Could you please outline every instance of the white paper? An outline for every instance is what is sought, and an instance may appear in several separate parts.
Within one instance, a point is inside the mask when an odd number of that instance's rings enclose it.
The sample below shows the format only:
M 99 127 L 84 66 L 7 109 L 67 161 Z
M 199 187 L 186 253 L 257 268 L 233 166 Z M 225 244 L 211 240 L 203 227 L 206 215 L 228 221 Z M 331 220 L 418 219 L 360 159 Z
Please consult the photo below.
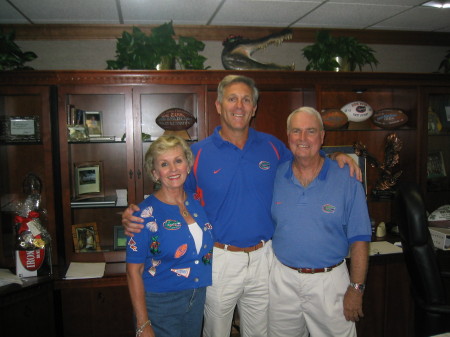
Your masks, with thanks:
M 2 286 L 15 283 L 22 285 L 23 283 L 21 279 L 16 275 L 11 272 L 10 270 L 6 269 L 0 269 L 0 286 Z
M 377 255 L 379 255 L 401 253 L 403 252 L 402 248 L 399 247 L 386 241 L 377 241 L 373 242 L 370 242 L 369 247 L 369 252 L 370 256 Z
M 71 262 L 71 263 L 66 274 L 65 279 L 78 279 L 95 278 L 99 278 L 103 277 L 105 270 L 106 262 L 93 263 L 75 262 Z

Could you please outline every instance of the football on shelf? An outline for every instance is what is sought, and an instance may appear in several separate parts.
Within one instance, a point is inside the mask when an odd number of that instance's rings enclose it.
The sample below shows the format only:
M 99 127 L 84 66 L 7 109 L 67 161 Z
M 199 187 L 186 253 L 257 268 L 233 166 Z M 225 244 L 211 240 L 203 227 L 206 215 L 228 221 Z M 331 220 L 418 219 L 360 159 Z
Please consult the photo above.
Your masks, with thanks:
M 179 108 L 173 108 L 166 110 L 159 114 L 156 119 L 156 124 L 165 130 L 172 131 L 179 131 L 186 130 L 193 126 L 196 121 L 195 117 L 187 111 Z
M 339 129 L 344 127 L 347 126 L 348 122 L 348 118 L 346 114 L 340 110 L 338 109 L 325 109 L 321 111 L 321 115 L 323 122 L 323 123 L 325 130 L 332 129 Z
M 373 112 L 373 110 L 369 104 L 365 102 L 361 101 L 353 101 L 343 106 L 341 109 L 347 116 L 349 121 L 354 122 L 362 122 L 368 119 L 372 116 Z
M 400 109 L 388 108 L 378 110 L 373 114 L 372 119 L 373 123 L 377 126 L 381 128 L 388 129 L 393 129 L 401 126 L 407 123 L 409 117 Z

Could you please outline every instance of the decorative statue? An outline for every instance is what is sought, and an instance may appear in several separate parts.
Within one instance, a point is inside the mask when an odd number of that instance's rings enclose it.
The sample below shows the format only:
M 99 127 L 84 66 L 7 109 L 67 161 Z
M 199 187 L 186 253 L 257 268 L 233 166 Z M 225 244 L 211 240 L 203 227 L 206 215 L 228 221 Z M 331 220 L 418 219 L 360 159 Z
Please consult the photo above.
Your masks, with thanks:
M 292 29 L 285 29 L 278 33 L 274 33 L 262 38 L 252 40 L 236 35 L 230 35 L 223 43 L 224 48 L 222 52 L 222 64 L 226 70 L 294 70 L 295 65 L 285 66 L 278 65 L 274 63 L 261 63 L 253 59 L 251 55 L 258 50 L 266 47 L 271 44 L 281 44 L 284 40 L 288 40 L 292 38 Z
M 392 198 L 395 192 L 394 188 L 403 171 L 399 171 L 395 173 L 392 171 L 393 167 L 397 165 L 399 161 L 399 153 L 402 147 L 402 141 L 397 137 L 395 133 L 391 133 L 386 139 L 384 162 L 381 163 L 375 158 L 368 153 L 365 145 L 360 142 L 356 142 L 354 145 L 355 154 L 365 158 L 370 166 L 380 170 L 380 176 L 376 183 L 372 193 L 374 196 L 382 198 Z

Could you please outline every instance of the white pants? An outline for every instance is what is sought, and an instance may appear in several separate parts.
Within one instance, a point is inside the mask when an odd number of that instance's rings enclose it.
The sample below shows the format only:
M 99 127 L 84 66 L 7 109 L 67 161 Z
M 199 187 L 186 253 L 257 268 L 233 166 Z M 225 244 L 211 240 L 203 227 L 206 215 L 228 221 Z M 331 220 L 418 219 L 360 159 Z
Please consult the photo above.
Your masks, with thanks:
M 240 336 L 245 337 L 266 337 L 267 333 L 269 296 L 268 291 L 268 283 L 269 271 L 273 256 L 271 245 L 271 240 L 261 248 L 251 253 L 239 252 L 233 252 L 214 247 L 213 256 L 213 265 L 212 286 L 207 287 L 203 337 L 230 337 L 231 325 L 235 306 L 237 305 L 240 318 Z
M 346 320 L 343 311 L 343 299 L 349 284 L 349 274 L 345 262 L 329 272 L 310 274 L 302 274 L 280 263 L 278 259 L 274 257 L 269 284 L 270 299 L 269 304 L 269 337 L 305 337 L 309 336 L 316 337 L 328 336 L 326 337 L 356 336 L 356 330 L 354 322 Z

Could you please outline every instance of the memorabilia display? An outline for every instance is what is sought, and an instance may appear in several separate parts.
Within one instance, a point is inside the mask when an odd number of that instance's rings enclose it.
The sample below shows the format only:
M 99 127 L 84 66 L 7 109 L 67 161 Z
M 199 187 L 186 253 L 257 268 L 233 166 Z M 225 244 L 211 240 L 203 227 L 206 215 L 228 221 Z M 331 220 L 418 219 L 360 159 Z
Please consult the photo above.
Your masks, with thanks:
M 400 127 L 408 122 L 408 117 L 402 109 L 389 108 L 385 108 L 376 111 L 372 117 L 372 121 L 375 125 L 384 129 L 394 129 Z
M 446 171 L 444 162 L 443 153 L 440 151 L 431 153 L 428 154 L 427 163 L 427 177 L 428 179 L 432 179 L 446 177 Z
M 75 252 L 80 253 L 78 252 L 101 251 L 100 242 L 97 228 L 97 224 L 94 222 L 90 222 L 92 223 L 88 223 L 78 224 L 72 225 L 72 232 Z
M 373 197 L 392 199 L 395 194 L 395 185 L 397 184 L 398 180 L 402 173 L 402 171 L 394 172 L 393 169 L 399 162 L 399 153 L 402 148 L 402 141 L 397 137 L 395 133 L 388 135 L 386 139 L 384 159 L 382 163 L 379 161 L 371 155 L 370 155 L 365 145 L 361 142 L 356 142 L 354 145 L 354 149 L 356 154 L 365 158 L 370 166 L 380 170 L 380 175 L 372 191 Z
M 125 235 L 123 226 L 115 226 L 113 227 L 114 233 L 114 250 L 122 250 L 126 249 L 127 236 Z
M 294 32 L 290 29 L 284 29 L 277 33 L 270 34 L 264 37 L 253 39 L 245 38 L 238 35 L 229 35 L 223 42 L 223 48 L 221 58 L 224 69 L 229 70 L 295 70 L 295 64 L 285 66 L 272 63 L 262 63 L 257 61 L 251 57 L 253 53 L 270 45 L 278 46 L 285 40 L 291 40 Z
M 39 142 L 41 139 L 40 133 L 40 129 L 39 116 L 28 116 L 24 117 L 12 116 L 8 117 L 2 116 L 0 120 L 0 141 L 7 143 L 16 142 Z
M 349 121 L 354 122 L 361 122 L 365 121 L 371 117 L 373 113 L 373 109 L 372 108 L 368 103 L 361 101 L 354 101 L 344 105 L 341 109 L 347 116 Z
M 192 127 L 196 123 L 196 118 L 189 112 L 183 109 L 177 108 L 172 108 L 164 111 L 158 115 L 155 121 L 158 126 L 165 130 L 164 134 L 176 134 L 185 139 L 190 140 L 190 137 L 186 130 Z
M 103 175 L 103 164 L 100 160 L 99 162 L 92 162 L 74 163 L 74 175 L 75 199 L 78 200 L 86 198 L 98 197 L 104 195 L 103 190 L 103 185 L 102 181 Z
M 339 109 L 334 109 L 330 108 L 332 109 L 325 109 L 321 111 L 321 115 L 324 127 L 325 130 L 329 130 L 346 128 L 348 125 L 348 118 L 346 114 Z
M 86 111 L 84 112 L 85 116 L 85 125 L 87 128 L 87 130 L 89 137 L 98 137 L 102 136 L 103 133 L 102 128 L 102 113 L 98 111 Z

